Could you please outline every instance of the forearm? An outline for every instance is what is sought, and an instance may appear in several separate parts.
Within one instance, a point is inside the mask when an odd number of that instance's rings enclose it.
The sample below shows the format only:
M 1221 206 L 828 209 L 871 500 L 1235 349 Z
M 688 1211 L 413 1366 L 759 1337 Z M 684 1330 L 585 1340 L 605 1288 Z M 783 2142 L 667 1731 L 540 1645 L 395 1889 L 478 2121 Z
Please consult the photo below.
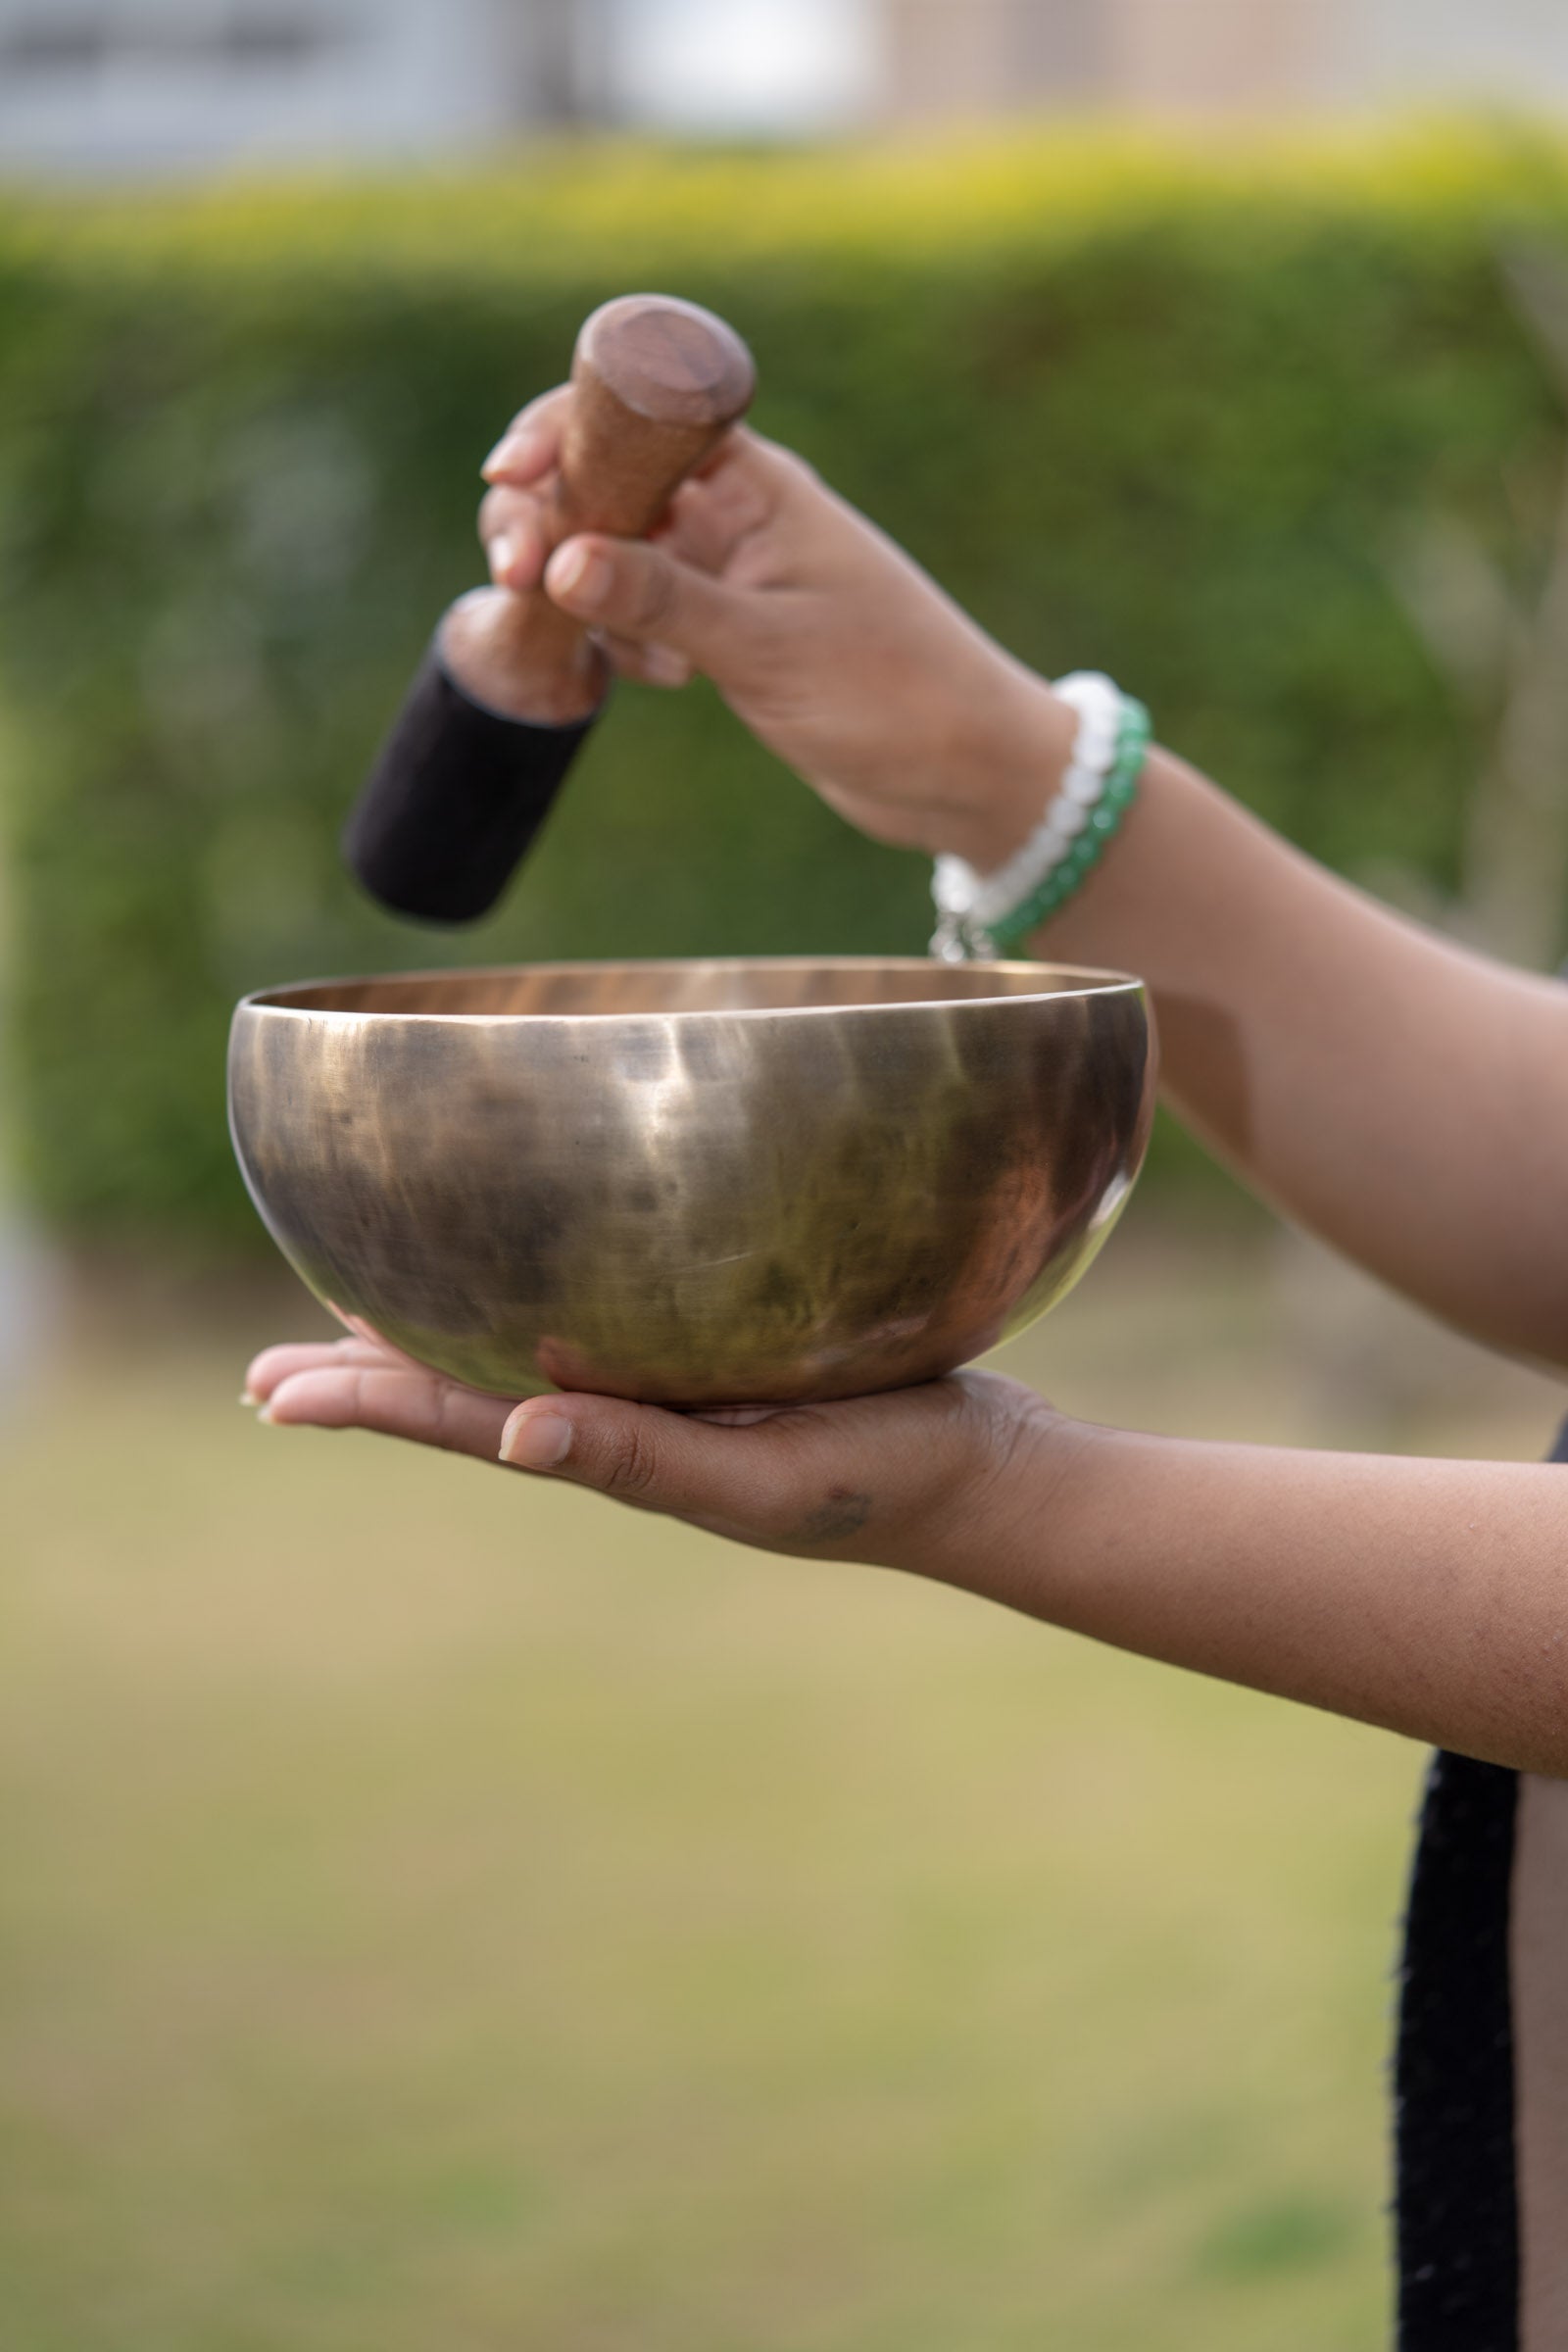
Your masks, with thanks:
M 1568 1776 L 1568 1475 L 1556 1467 L 1344 1455 L 1168 1440 L 1067 1422 L 1034 1438 L 992 1491 L 977 1521 L 942 1536 L 939 1554 L 910 1564 L 1056 1625 L 1117 1646 L 1517 1768 Z
M 1568 1366 L 1568 1253 L 1560 1232 L 1568 1184 L 1568 991 L 1478 957 L 1396 916 L 1305 858 L 1180 761 L 1155 753 L 1123 833 L 1075 900 L 1031 943 L 1034 954 L 1137 970 L 1149 980 L 1159 1022 L 1167 1094 L 1180 1115 L 1261 1194 L 1386 1281 L 1491 1343 Z
M 1415 1460 L 1172 1441 L 1073 1422 L 1018 1384 L 984 1371 L 841 1403 L 742 1416 L 738 1426 L 577 1393 L 519 1404 L 458 1388 L 365 1342 L 270 1349 L 250 1366 L 245 1385 L 272 1421 L 379 1429 L 582 1485 L 747 1544 L 919 1573 L 1112 1645 L 1503 1763 L 1568 1778 L 1568 1471 L 1560 1467 Z

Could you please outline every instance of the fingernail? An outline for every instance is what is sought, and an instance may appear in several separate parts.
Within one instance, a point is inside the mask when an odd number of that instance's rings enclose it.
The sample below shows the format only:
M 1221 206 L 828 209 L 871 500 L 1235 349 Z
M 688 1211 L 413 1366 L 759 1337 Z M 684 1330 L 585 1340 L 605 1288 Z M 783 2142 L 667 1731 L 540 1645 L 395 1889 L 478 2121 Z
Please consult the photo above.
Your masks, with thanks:
M 503 534 L 489 543 L 486 551 L 493 577 L 501 580 L 515 561 L 515 545 L 512 538 Z
M 577 545 L 569 545 L 552 557 L 546 576 L 546 584 L 552 594 L 569 598 L 575 606 L 591 609 L 603 603 L 611 583 L 611 568 L 607 561 L 591 549 Z
M 269 1402 L 261 1406 L 257 1414 L 258 1421 L 269 1426 L 276 1426 L 270 1403 Z
M 557 1467 L 567 1457 L 572 1442 L 572 1425 L 564 1416 L 551 1411 L 542 1411 L 526 1415 L 509 1424 L 503 1435 L 500 1458 L 511 1465 L 536 1470 L 548 1470 Z
M 480 468 L 481 476 L 524 463 L 533 455 L 535 444 L 532 434 L 509 434 L 503 435 L 484 460 Z
M 262 1400 L 246 1388 L 240 1393 L 237 1401 L 241 1407 L 254 1408 L 258 1406 Z

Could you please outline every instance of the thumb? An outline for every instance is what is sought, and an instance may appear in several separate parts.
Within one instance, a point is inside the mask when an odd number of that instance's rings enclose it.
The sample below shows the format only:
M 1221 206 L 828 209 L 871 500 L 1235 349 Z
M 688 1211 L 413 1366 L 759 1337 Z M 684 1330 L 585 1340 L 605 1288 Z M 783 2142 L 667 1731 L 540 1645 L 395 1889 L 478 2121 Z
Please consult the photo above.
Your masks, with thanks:
M 723 1427 L 657 1407 L 576 1392 L 528 1400 L 512 1413 L 501 1436 L 500 1460 L 514 1467 L 557 1475 L 648 1510 L 760 1529 L 772 1520 L 789 1479 L 762 1427 Z
M 556 548 L 545 570 L 544 584 L 553 602 L 573 616 L 614 635 L 669 647 L 705 669 L 733 653 L 737 631 L 749 628 L 752 598 L 674 559 L 664 548 L 641 542 L 579 534 Z
M 1011 1461 L 1023 1427 L 1053 1413 L 1032 1394 L 997 1376 L 970 1371 L 910 1389 L 824 1404 L 781 1406 L 745 1425 L 721 1426 L 694 1416 L 579 1392 L 530 1399 L 514 1410 L 501 1437 L 500 1459 L 522 1469 L 552 1473 L 640 1507 L 684 1519 L 721 1536 L 781 1552 L 916 1566 L 956 1514 L 973 1543 L 967 1502 Z

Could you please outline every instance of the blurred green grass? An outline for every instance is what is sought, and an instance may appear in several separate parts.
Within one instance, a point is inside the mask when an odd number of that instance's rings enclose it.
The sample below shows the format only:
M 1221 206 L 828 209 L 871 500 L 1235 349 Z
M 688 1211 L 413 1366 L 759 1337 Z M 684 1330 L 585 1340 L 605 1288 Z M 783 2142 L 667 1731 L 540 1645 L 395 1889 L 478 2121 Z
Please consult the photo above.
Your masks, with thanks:
M 77 1349 L 0 1430 L 5 1520 L 0 1714 L 10 1828 L 3 1873 L 0 2281 L 7 2352 L 405 2352 L 543 2344 L 566 2352 L 1012 2352 L 1057 2342 L 1080 2352 L 1350 2352 L 1386 2335 L 1384 2066 L 1397 1910 L 1420 1754 L 1395 1740 L 1110 1654 L 942 1591 L 868 1571 L 755 1558 L 580 1495 L 367 1439 L 263 1430 L 231 1402 L 247 1348 L 315 1320 L 305 1303 L 218 1340 Z M 1080 1410 L 1216 1434 L 1322 1437 L 1281 1333 L 1255 1240 L 1151 1248 L 1135 1236 L 1007 1362 Z M 1485 1376 L 1441 1438 L 1538 1451 L 1553 1398 L 1525 1375 Z

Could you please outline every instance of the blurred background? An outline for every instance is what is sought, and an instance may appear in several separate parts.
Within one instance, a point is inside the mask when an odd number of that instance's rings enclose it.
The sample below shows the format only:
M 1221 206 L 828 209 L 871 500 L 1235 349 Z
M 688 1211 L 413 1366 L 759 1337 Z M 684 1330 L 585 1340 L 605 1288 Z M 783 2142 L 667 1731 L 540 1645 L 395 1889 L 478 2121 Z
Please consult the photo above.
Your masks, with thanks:
M 17 2352 L 349 2352 L 548 2343 L 562 2352 L 897 2352 L 1371 2347 L 1386 2330 L 1384 2057 L 1405 1848 L 1423 1759 L 1407 1744 L 1114 1656 L 899 1579 L 770 1560 L 369 1439 L 260 1430 L 231 1401 L 255 1347 L 321 1328 L 244 1201 L 222 1127 L 222 1038 L 238 993 L 311 972 L 554 955 L 920 950 L 930 927 L 924 868 L 848 835 L 705 694 L 623 693 L 505 908 L 463 938 L 415 932 L 360 903 L 336 862 L 335 832 L 440 608 L 475 577 L 476 466 L 514 407 L 563 373 L 581 316 L 612 293 L 658 285 L 729 315 L 760 359 L 759 417 L 906 541 L 1014 651 L 1046 670 L 1105 663 L 1151 701 L 1161 732 L 1311 852 L 1423 917 L 1545 971 L 1568 951 L 1568 14 L 1547 0 L 0 0 L 0 1720 L 9 1823 L 0 1887 L 0 2314 Z M 1083 1414 L 1191 1434 L 1527 1458 L 1546 1446 L 1560 1390 L 1436 1330 L 1277 1224 L 1167 1127 L 1120 1237 L 1080 1294 L 1001 1360 Z

